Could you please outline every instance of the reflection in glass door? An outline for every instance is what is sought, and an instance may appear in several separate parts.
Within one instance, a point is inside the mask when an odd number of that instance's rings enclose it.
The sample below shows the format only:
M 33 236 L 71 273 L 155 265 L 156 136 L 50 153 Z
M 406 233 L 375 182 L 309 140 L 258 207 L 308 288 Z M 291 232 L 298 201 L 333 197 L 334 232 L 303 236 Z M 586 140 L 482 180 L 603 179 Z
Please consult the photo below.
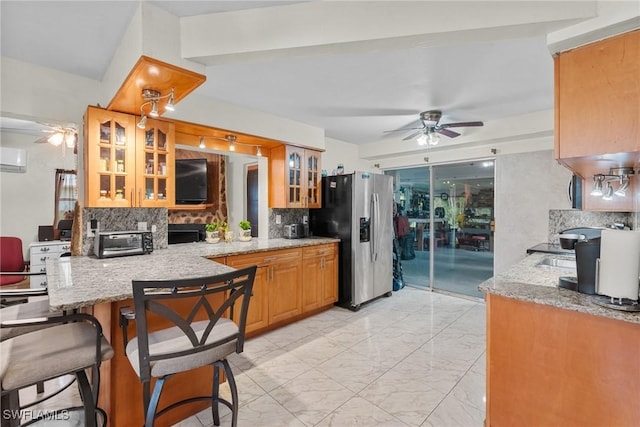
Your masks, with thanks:
M 478 284 L 493 276 L 493 208 L 494 160 L 481 161 L 388 171 L 386 173 L 394 176 L 394 199 L 397 204 L 398 213 L 409 225 L 407 234 L 399 237 L 400 256 L 405 285 L 423 287 L 481 298 L 482 294 L 477 289 Z

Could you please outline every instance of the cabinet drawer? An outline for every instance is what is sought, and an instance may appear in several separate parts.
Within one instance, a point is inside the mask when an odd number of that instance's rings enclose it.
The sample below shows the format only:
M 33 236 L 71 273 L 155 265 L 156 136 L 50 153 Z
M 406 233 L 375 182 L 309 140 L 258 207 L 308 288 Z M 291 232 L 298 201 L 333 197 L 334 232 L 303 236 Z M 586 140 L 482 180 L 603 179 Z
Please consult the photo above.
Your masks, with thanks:
M 35 289 L 33 288 L 37 289 L 42 288 L 47 286 L 47 282 L 45 274 L 41 276 L 30 276 L 30 288 Z
M 34 266 L 40 266 L 40 265 L 44 266 L 44 265 L 48 259 L 56 259 L 60 257 L 61 253 L 50 253 L 46 254 L 35 254 L 35 256 L 32 255 L 31 259 L 30 260 L 30 264 L 31 268 L 34 268 Z
M 282 250 L 262 252 L 250 254 L 231 256 L 227 257 L 227 265 L 234 267 L 243 267 L 252 265 L 256 265 L 259 267 L 269 265 L 275 262 L 300 259 L 302 252 L 300 249 L 292 249 L 290 250 Z
M 334 244 L 325 244 L 321 245 L 314 246 L 308 247 L 303 248 L 303 258 L 305 259 L 315 257 L 333 255 L 335 254 L 335 248 Z

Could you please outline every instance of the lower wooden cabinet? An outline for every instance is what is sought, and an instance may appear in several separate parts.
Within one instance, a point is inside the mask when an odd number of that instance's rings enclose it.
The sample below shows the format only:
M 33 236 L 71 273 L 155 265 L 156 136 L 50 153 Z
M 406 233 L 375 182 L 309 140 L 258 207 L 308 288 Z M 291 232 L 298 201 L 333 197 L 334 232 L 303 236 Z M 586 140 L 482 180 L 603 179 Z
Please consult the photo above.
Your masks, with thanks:
M 331 306 L 337 299 L 337 244 L 328 244 L 301 248 L 278 250 L 239 255 L 232 255 L 225 258 L 210 258 L 218 262 L 224 262 L 231 267 L 240 268 L 256 265 L 258 267 L 254 283 L 247 321 L 246 332 L 255 334 L 260 331 L 268 329 L 275 325 L 283 325 L 290 321 L 296 320 L 313 311 Z
M 264 256 L 260 254 L 251 254 L 247 255 L 227 256 L 227 265 L 236 268 L 242 268 L 254 265 L 258 265 L 254 282 L 251 300 L 247 316 L 246 333 L 253 332 L 267 327 L 269 323 L 268 314 L 269 310 L 268 285 L 269 267 L 264 264 Z
M 337 299 L 337 250 L 336 246 L 332 244 L 307 247 L 303 249 L 303 273 L 304 281 L 302 289 L 302 296 L 303 300 L 302 307 L 304 313 L 324 306 L 333 304 Z

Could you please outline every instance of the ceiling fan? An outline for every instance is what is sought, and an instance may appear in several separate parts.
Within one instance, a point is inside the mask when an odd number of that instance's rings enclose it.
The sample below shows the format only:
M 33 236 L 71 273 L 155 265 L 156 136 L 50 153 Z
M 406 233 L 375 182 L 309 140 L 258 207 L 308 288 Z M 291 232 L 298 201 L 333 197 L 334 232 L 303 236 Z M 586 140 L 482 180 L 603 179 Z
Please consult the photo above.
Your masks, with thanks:
M 77 141 L 78 133 L 78 129 L 76 125 L 72 123 L 56 124 L 39 121 L 8 117 L 0 117 L 0 131 L 27 135 L 38 136 L 34 143 L 49 143 L 56 146 L 60 146 L 64 142 L 67 147 L 72 148 Z
M 68 148 L 73 148 L 77 142 L 78 130 L 76 127 L 72 127 L 52 125 L 41 123 L 44 126 L 48 126 L 48 129 L 43 129 L 42 132 L 46 134 L 34 141 L 34 143 L 49 143 L 55 146 L 60 146 L 64 142 Z
M 438 124 L 443 112 L 437 110 L 431 110 L 420 113 L 420 120 L 423 126 L 412 128 L 404 128 L 385 132 L 393 132 L 409 130 L 417 130 L 402 140 L 409 140 L 414 138 L 419 135 L 418 142 L 419 145 L 436 145 L 439 141 L 439 133 L 453 139 L 461 134 L 448 128 L 457 127 L 461 127 L 484 126 L 483 122 L 479 121 L 450 123 L 444 124 Z

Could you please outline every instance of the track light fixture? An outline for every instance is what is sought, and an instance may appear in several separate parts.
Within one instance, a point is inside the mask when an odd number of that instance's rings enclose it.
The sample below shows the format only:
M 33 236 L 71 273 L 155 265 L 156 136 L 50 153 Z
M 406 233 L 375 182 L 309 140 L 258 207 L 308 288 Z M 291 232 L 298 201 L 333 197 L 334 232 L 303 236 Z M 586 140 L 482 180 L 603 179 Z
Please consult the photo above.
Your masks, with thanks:
M 149 111 L 148 116 L 155 118 L 160 116 L 159 107 L 159 101 L 168 97 L 168 100 L 164 107 L 165 111 L 175 111 L 174 100 L 174 89 L 172 88 L 170 93 L 163 95 L 158 91 L 151 89 L 143 89 L 141 95 L 144 101 L 140 107 L 141 113 L 141 117 L 137 125 L 138 128 L 145 129 L 146 123 L 147 113 L 145 113 L 145 107 L 150 105 L 151 107 Z
M 232 134 L 228 134 L 223 137 L 225 138 L 214 136 L 199 136 L 199 143 L 198 148 L 202 149 L 206 148 L 205 143 L 205 139 L 209 138 L 210 139 L 222 140 L 228 142 L 228 149 L 231 153 L 236 151 L 236 145 L 251 147 L 256 147 L 256 156 L 260 158 L 263 154 L 262 152 L 262 148 L 260 145 L 248 144 L 237 141 L 237 137 Z
M 602 196 L 603 199 L 608 201 L 613 199 L 613 196 L 626 197 L 626 192 L 630 186 L 630 175 L 636 173 L 632 167 L 620 167 L 618 168 L 611 168 L 608 174 L 597 174 L 593 176 L 594 185 L 592 190 L 590 193 L 591 196 Z M 615 181 L 619 181 L 619 187 L 614 191 L 612 184 Z M 606 190 L 603 192 L 603 185 L 606 180 Z

